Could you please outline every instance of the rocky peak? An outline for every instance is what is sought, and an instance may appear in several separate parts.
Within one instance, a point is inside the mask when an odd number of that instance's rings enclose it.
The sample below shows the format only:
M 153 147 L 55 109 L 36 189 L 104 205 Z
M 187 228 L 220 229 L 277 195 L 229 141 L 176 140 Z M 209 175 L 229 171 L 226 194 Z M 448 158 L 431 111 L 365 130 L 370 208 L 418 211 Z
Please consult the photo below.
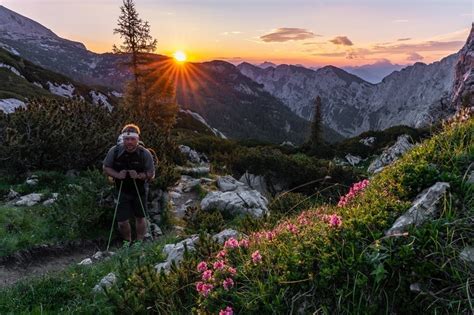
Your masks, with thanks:
M 58 36 L 49 29 L 34 21 L 13 11 L 12 11 L 1 5 L 0 6 L 0 34 L 4 37 L 16 38 L 19 36 L 31 38 L 58 38 Z
M 455 67 L 455 74 L 453 86 L 453 95 L 452 99 L 454 107 L 458 108 L 462 105 L 474 106 L 474 24 L 473 22 L 470 33 L 463 48 L 459 51 L 459 57 Z

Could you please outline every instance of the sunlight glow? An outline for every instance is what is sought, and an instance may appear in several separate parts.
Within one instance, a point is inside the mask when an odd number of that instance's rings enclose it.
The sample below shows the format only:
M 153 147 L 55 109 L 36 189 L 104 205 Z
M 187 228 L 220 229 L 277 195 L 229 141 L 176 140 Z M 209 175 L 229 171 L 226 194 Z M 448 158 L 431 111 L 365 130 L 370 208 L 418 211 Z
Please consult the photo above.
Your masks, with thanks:
M 176 61 L 181 62 L 185 62 L 187 58 L 186 54 L 182 51 L 176 51 L 173 55 L 176 60 Z

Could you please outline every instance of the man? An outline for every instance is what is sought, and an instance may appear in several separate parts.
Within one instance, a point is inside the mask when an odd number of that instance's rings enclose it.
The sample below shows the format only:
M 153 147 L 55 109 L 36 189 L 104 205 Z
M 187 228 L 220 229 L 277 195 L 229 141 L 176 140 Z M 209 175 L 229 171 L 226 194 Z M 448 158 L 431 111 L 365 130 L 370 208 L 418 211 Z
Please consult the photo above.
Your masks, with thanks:
M 131 242 L 131 228 L 129 220 L 132 216 L 135 217 L 137 240 L 142 241 L 146 233 L 146 221 L 144 212 L 147 208 L 145 184 L 155 176 L 155 168 L 151 153 L 145 148 L 139 145 L 140 128 L 133 124 L 129 124 L 123 127 L 121 135 L 124 143 L 113 146 L 108 152 L 106 157 L 103 162 L 103 169 L 106 174 L 114 178 L 117 190 L 122 186 L 118 203 L 117 214 L 118 228 L 122 236 L 125 241 Z M 139 194 L 136 193 L 138 188 Z

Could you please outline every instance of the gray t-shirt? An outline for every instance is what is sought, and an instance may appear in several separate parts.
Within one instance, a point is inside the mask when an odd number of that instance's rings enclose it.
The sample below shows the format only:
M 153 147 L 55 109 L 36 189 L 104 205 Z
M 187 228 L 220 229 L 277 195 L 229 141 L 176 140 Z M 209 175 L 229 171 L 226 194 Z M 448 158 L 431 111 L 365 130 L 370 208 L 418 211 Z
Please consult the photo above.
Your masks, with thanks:
M 116 147 L 118 146 L 118 149 L 117 154 L 115 158 L 121 157 L 120 156 L 125 153 L 125 149 L 123 145 L 116 145 L 111 148 L 108 152 L 103 162 L 103 166 L 113 168 L 114 158 Z M 143 149 L 144 159 L 144 163 L 145 171 L 147 172 L 151 172 L 155 170 L 153 159 L 153 158 L 150 152 L 146 148 L 142 147 L 141 148 L 137 148 L 137 150 Z

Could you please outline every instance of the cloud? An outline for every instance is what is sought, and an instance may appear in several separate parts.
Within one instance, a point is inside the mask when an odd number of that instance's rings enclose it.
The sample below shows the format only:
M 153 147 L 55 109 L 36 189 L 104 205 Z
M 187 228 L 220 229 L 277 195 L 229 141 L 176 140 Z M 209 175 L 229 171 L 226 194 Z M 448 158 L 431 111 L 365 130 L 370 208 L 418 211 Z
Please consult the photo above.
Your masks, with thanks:
M 279 28 L 271 33 L 264 35 L 260 36 L 260 39 L 265 42 L 283 42 L 295 40 L 302 40 L 312 38 L 319 35 L 315 34 L 312 32 L 305 29 L 299 28 Z
M 424 57 L 419 54 L 415 52 L 411 52 L 413 53 L 408 53 L 407 56 L 406 60 L 411 61 L 418 61 L 424 59 Z
M 242 34 L 242 32 L 238 31 L 227 31 L 220 34 L 225 36 L 229 35 L 233 35 Z
M 397 41 L 407 41 L 412 39 L 410 38 L 401 38 L 397 39 Z
M 409 21 L 406 19 L 397 19 L 392 21 L 394 23 L 405 23 Z
M 425 42 L 405 44 L 401 44 L 384 46 L 377 45 L 373 47 L 373 51 L 378 52 L 403 53 L 414 51 L 440 51 L 455 50 L 460 49 L 463 45 L 465 41 L 425 41 Z
M 332 52 L 330 53 L 315 53 L 311 54 L 314 56 L 329 57 L 341 57 L 346 56 L 347 53 L 345 52 Z
M 353 43 L 348 37 L 344 36 L 338 36 L 333 39 L 329 41 L 333 43 L 333 44 L 338 45 L 352 46 L 353 44 Z

